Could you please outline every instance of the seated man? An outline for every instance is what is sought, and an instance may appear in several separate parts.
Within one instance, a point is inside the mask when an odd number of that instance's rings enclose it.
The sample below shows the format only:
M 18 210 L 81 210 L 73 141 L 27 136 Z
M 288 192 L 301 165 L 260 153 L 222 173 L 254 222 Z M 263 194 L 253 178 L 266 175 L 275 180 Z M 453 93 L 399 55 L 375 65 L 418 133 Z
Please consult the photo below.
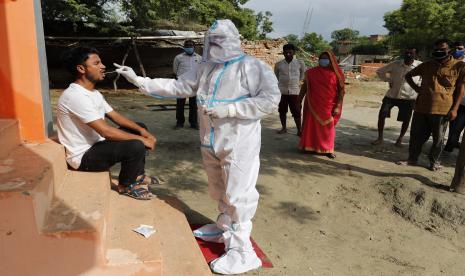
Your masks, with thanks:
M 119 176 L 118 192 L 137 199 L 149 200 L 153 195 L 148 191 L 147 184 L 157 183 L 157 178 L 145 176 L 144 171 L 146 149 L 154 149 L 156 141 L 155 137 L 147 131 L 145 125 L 133 122 L 117 112 L 107 103 L 102 95 L 95 88 L 96 83 L 103 80 L 105 76 L 105 65 L 101 62 L 98 51 L 94 48 L 82 47 L 77 47 L 64 54 L 63 61 L 67 70 L 75 77 L 75 81 L 63 92 L 58 101 L 57 110 L 57 123 L 59 142 L 65 146 L 67 162 L 75 170 L 93 172 L 106 171 L 115 164 L 121 162 L 121 168 Z M 121 127 L 119 129 L 105 123 L 105 116 Z

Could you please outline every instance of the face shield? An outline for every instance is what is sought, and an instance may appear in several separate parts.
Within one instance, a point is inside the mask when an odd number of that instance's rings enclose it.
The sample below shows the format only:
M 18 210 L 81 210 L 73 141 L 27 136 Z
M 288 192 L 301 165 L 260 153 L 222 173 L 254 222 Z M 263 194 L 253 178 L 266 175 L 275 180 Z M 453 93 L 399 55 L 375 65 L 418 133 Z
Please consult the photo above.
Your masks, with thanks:
M 223 63 L 243 55 L 243 50 L 242 52 L 241 45 L 240 36 L 238 31 L 234 24 L 229 20 L 217 20 L 208 31 L 205 37 L 204 46 L 203 59 L 208 62 Z

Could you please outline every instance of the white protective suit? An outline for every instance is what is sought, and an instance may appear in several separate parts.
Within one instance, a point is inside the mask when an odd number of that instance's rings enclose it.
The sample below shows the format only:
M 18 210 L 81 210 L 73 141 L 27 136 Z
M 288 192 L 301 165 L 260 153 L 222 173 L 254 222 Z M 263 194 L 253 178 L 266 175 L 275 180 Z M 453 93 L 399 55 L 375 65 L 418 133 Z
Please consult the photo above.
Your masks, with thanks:
M 224 242 L 226 254 L 210 263 L 213 272 L 227 274 L 241 273 L 261 267 L 261 262 L 251 245 L 250 238 L 252 227 L 251 220 L 256 212 L 259 196 L 256 186 L 260 163 L 259 156 L 261 144 L 261 129 L 260 118 L 276 110 L 281 96 L 276 77 L 269 66 L 253 57 L 244 55 L 238 30 L 230 20 L 217 20 L 205 35 L 204 61 L 194 69 L 180 76 L 178 80 L 168 79 L 154 79 L 139 77 L 128 67 L 122 67 L 117 71 L 139 87 L 141 92 L 158 98 L 185 97 L 197 96 L 200 125 L 200 138 L 203 161 L 208 177 L 210 196 L 218 202 L 219 216 L 216 224 L 209 224 L 193 232 L 195 236 L 209 241 Z

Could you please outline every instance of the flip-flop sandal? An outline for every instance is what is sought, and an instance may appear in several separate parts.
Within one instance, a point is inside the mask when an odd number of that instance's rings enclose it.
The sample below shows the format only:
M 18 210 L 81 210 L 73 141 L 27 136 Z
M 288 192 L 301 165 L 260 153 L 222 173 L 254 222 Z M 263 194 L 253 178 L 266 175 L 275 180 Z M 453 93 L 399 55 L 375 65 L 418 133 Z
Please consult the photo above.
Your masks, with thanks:
M 153 176 L 148 176 L 144 174 L 144 175 L 140 176 L 142 177 L 137 181 L 141 184 L 145 184 L 147 185 L 145 181 L 147 178 L 150 181 L 148 185 L 161 185 L 163 181 L 158 178 L 159 177 Z
M 124 189 L 120 194 L 121 194 L 140 200 L 150 200 L 154 197 L 152 193 L 147 189 L 140 186 L 140 184 L 136 182 L 136 183 L 131 184 Z

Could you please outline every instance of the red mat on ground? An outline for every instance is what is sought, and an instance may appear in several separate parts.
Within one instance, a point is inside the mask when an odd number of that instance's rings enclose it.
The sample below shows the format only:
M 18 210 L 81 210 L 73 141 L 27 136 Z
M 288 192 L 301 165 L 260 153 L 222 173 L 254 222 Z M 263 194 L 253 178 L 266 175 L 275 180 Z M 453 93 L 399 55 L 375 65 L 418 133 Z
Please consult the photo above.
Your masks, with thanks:
M 224 248 L 224 244 L 221 243 L 207 242 L 200 239 L 196 238 L 199 246 L 207 262 L 208 263 L 221 256 L 225 253 Z M 272 262 L 268 258 L 265 254 L 259 247 L 253 239 L 251 238 L 252 245 L 257 255 L 262 261 L 262 267 L 267 268 L 272 268 L 273 266 Z M 189 226 L 194 230 L 204 225 L 194 224 Z

